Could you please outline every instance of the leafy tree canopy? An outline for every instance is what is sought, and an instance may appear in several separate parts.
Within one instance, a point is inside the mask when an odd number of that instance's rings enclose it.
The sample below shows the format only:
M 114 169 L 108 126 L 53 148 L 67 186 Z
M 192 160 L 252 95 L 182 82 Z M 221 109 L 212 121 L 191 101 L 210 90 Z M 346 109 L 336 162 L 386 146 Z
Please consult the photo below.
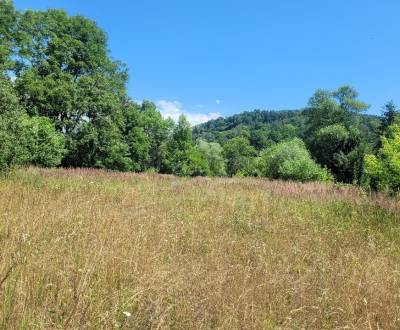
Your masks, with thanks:
M 256 149 L 250 145 L 249 140 L 245 137 L 236 137 L 229 140 L 225 143 L 223 147 L 223 151 L 226 163 L 226 171 L 229 176 L 237 175 L 250 174 L 253 170 L 253 159 L 257 154 Z
M 327 169 L 321 167 L 313 161 L 303 141 L 297 138 L 295 139 L 278 143 L 261 152 L 258 163 L 259 170 L 261 175 L 273 179 L 294 180 L 301 181 L 332 181 L 333 177 Z
M 215 176 L 222 176 L 226 175 L 225 163 L 223 155 L 223 149 L 218 143 L 212 142 L 207 142 L 203 140 L 199 140 L 198 145 L 197 143 L 197 148 L 200 153 L 206 160 L 208 164 L 210 175 Z

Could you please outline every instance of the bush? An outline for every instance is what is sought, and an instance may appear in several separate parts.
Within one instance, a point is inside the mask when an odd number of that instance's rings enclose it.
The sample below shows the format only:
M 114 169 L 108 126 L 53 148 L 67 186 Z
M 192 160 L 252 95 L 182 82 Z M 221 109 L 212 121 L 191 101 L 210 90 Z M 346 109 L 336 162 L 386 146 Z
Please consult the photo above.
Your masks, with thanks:
M 54 125 L 50 119 L 43 117 L 29 117 L 21 106 L 10 81 L 4 77 L 0 77 L 0 169 L 7 169 L 14 166 L 30 164 L 38 166 L 43 166 L 47 167 L 60 165 L 64 152 L 64 140 L 62 135 L 56 132 Z
M 311 157 L 302 140 L 296 138 L 292 140 L 278 143 L 261 152 L 258 162 L 258 166 L 260 175 L 273 179 L 293 180 L 305 182 L 308 181 L 332 181 L 333 178 L 330 172 L 325 168 L 320 167 Z
M 21 116 L 16 112 L 12 112 L 5 114 L 0 114 L 0 170 L 6 170 L 15 166 L 25 164 L 29 162 L 30 156 L 29 150 L 25 147 L 28 145 L 24 142 L 26 136 L 21 120 Z
M 57 133 L 52 122 L 48 118 L 40 117 L 31 117 L 20 111 L 0 115 L 0 169 L 7 169 L 14 166 L 31 164 L 36 166 L 51 167 L 59 165 L 64 154 L 64 140 L 62 135 Z
M 364 172 L 366 185 L 376 190 L 380 190 L 392 193 L 396 193 L 400 192 L 400 124 L 394 124 L 389 127 L 387 136 L 382 136 L 381 141 L 382 146 L 378 151 L 377 155 L 370 154 L 365 156 L 364 161 Z
M 28 118 L 26 117 L 24 121 L 24 125 L 26 149 L 29 151 L 29 163 L 36 166 L 49 167 L 59 166 L 65 153 L 64 144 L 64 139 L 62 135 L 56 131 L 54 125 L 50 119 L 45 117 L 36 117 Z

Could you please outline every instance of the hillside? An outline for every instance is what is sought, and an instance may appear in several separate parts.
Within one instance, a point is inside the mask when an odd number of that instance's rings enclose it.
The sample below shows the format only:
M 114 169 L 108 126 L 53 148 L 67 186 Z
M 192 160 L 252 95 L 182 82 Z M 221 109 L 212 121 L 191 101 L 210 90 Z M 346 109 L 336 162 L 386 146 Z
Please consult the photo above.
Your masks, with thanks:
M 400 215 L 398 202 L 382 195 L 367 196 L 358 188 L 312 183 L 305 184 L 246 178 L 178 178 L 173 176 L 108 172 L 100 170 L 45 170 L 31 168 L 0 178 L 0 293 L 2 304 L 0 311 L 0 329 L 82 328 L 97 329 L 125 328 L 130 329 L 324 329 L 341 328 L 364 329 L 368 328 L 395 329 L 400 328 L 399 313 Z
M 217 142 L 224 144 L 227 140 L 237 136 L 244 135 L 248 137 L 253 146 L 260 149 L 274 142 L 278 142 L 287 138 L 298 137 L 303 138 L 304 134 L 306 117 L 305 114 L 307 109 L 299 110 L 260 110 L 248 111 L 224 118 L 221 117 L 193 127 L 193 135 L 195 139 L 203 139 L 210 142 Z M 379 124 L 379 116 L 369 115 L 359 115 L 356 117 L 360 120 L 360 125 L 368 137 L 373 141 L 373 137 L 369 135 L 374 132 Z

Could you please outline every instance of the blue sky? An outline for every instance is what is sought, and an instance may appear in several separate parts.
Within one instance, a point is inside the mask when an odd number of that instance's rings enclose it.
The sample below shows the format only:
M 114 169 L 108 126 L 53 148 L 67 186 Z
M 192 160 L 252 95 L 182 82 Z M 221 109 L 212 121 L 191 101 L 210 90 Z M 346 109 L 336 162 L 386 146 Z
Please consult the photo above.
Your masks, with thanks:
M 371 105 L 370 113 L 379 113 L 383 104 L 391 98 L 400 105 L 400 0 L 337 0 L 333 1 L 309 0 L 204 0 L 200 1 L 178 0 L 15 0 L 18 9 L 64 8 L 69 14 L 82 14 L 94 20 L 108 33 L 111 56 L 128 64 L 130 75 L 128 87 L 130 96 L 136 100 L 148 99 L 156 102 L 164 114 L 176 116 L 180 113 L 186 113 L 192 122 L 196 123 L 220 115 L 228 115 L 254 109 L 292 109 L 304 107 L 308 99 L 317 88 L 333 89 L 343 84 L 351 84 L 359 91 L 361 99 Z

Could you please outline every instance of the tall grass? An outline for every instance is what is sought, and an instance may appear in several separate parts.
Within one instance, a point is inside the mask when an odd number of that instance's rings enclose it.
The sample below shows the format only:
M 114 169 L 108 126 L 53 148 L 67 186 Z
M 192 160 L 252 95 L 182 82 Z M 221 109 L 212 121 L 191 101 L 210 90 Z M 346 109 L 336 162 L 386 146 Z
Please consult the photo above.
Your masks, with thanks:
M 51 170 L 25 169 L 0 180 L 0 327 L 7 329 L 71 328 L 108 329 L 113 328 L 154 329 L 400 329 L 400 214 L 399 202 L 382 195 L 368 196 L 356 188 L 329 185 L 274 182 L 256 179 L 180 178 L 150 174 L 126 174 L 92 170 Z

